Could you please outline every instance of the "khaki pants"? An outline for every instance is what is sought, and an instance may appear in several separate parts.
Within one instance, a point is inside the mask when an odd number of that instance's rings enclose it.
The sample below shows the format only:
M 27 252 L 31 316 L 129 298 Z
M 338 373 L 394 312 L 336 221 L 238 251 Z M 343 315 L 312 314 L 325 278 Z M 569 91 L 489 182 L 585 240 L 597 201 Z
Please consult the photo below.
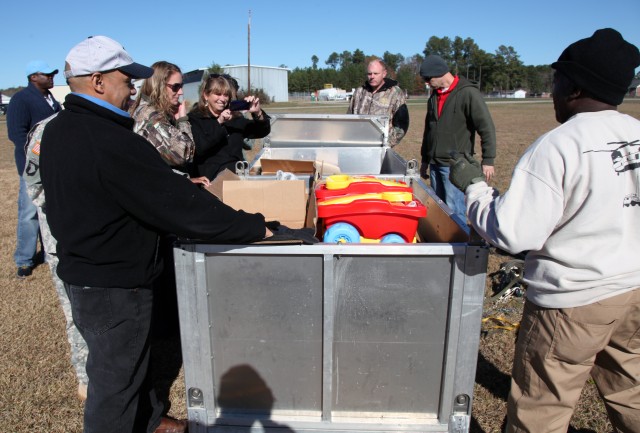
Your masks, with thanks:
M 549 432 L 566 433 L 574 409 L 586 380 L 591 375 L 605 404 L 611 424 L 620 432 L 640 432 L 640 288 L 587 306 L 564 309 L 553 309 L 538 307 L 530 301 L 526 301 L 515 353 L 510 393 L 508 400 L 508 419 L 506 432 L 511 433 L 542 433 Z

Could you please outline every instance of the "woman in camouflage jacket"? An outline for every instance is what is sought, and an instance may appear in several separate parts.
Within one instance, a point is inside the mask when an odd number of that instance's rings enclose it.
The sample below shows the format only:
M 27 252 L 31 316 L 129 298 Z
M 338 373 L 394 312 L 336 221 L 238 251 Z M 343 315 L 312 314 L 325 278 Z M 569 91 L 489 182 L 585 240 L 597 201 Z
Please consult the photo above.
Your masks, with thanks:
M 174 64 L 164 61 L 158 61 L 152 65 L 154 72 L 153 76 L 144 81 L 139 91 L 139 95 L 130 109 L 132 116 L 135 121 L 134 132 L 144 137 L 157 149 L 161 156 L 173 169 L 181 174 L 186 174 L 188 164 L 192 162 L 195 150 L 191 126 L 186 115 L 185 103 L 181 100 L 183 95 L 183 80 L 180 68 Z M 204 178 L 193 178 L 192 182 L 208 184 L 208 180 Z

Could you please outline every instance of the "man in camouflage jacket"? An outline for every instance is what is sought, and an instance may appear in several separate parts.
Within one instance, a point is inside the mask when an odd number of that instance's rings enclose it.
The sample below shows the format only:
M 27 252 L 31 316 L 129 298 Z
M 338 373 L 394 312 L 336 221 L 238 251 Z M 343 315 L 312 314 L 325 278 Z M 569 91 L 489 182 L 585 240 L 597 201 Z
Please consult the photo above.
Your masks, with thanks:
M 370 62 L 367 69 L 368 78 L 364 85 L 355 90 L 347 114 L 387 115 L 389 119 L 389 129 L 388 144 L 392 147 L 398 144 L 407 132 L 409 125 L 409 113 L 406 104 L 405 92 L 398 86 L 396 81 L 386 77 L 387 73 L 386 65 L 378 58 Z

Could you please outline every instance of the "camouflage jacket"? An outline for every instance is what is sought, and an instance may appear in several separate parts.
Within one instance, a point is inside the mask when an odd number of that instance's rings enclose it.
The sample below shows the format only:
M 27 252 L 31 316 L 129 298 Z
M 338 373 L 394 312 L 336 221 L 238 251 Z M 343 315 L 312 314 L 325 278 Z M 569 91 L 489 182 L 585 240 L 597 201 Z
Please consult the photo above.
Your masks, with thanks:
M 409 126 L 409 115 L 404 91 L 398 86 L 396 81 L 385 77 L 385 83 L 375 94 L 368 82 L 356 89 L 353 95 L 347 114 L 385 115 L 389 117 L 389 132 L 388 143 L 392 148 L 399 143 L 406 133 Z
M 147 139 L 158 151 L 163 159 L 172 167 L 180 168 L 191 162 L 195 151 L 195 146 L 191 130 L 191 126 L 188 121 L 187 117 L 181 118 L 174 122 L 173 119 L 169 120 L 165 114 L 159 112 L 151 105 L 146 97 L 143 95 L 140 104 L 134 111 L 132 116 L 135 121 L 133 131 Z
M 44 247 L 46 258 L 48 263 L 55 267 L 57 263 L 56 250 L 57 244 L 51 233 L 46 220 L 45 195 L 42 184 L 39 167 L 40 147 L 44 130 L 47 124 L 59 114 L 56 113 L 34 125 L 27 137 L 25 168 L 23 174 L 23 178 L 27 186 L 27 193 L 36 207 L 39 219 L 41 239 Z
M 36 207 L 44 208 L 45 201 L 39 168 L 40 146 L 43 133 L 46 126 L 49 122 L 56 117 L 58 113 L 56 113 L 39 122 L 32 128 L 27 137 L 26 154 L 26 162 L 23 177 L 27 186 L 27 192 Z

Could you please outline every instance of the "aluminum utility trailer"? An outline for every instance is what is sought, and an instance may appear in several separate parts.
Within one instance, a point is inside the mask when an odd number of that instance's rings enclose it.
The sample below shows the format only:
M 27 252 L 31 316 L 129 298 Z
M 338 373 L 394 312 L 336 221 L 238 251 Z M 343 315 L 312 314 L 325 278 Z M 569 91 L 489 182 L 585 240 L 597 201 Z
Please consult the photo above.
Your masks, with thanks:
M 322 122 L 337 129 L 359 117 L 358 133 L 350 145 L 329 141 L 300 140 L 298 150 L 290 139 L 282 152 L 297 155 L 331 155 L 346 173 L 399 178 L 413 185 L 414 194 L 428 207 L 427 217 L 419 222 L 418 233 L 423 242 L 410 244 L 225 245 L 181 241 L 174 250 L 189 425 L 190 433 L 231 432 L 469 432 L 488 253 L 486 246 L 470 244 L 467 235 L 452 218 L 451 212 L 420 179 L 415 170 L 386 145 L 386 124 L 370 116 L 283 115 L 275 119 L 269 146 L 263 152 L 279 158 L 278 137 L 310 130 L 325 138 Z M 362 140 L 365 128 L 380 142 Z M 358 155 L 359 161 L 344 160 L 343 153 Z

